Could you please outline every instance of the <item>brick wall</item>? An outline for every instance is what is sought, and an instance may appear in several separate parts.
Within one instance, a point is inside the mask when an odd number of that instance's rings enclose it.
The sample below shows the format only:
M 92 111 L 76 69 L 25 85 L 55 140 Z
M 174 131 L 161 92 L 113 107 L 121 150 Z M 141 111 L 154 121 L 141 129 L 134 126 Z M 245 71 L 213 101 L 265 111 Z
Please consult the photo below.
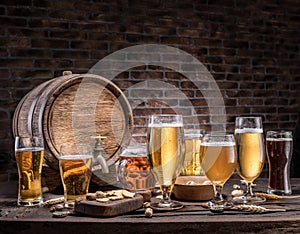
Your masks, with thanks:
M 263 117 L 265 129 L 278 128 L 294 129 L 299 106 L 300 70 L 299 47 L 300 33 L 300 6 L 297 0 L 272 1 L 268 0 L 253 0 L 249 1 L 233 0 L 218 1 L 202 0 L 176 1 L 170 0 L 108 1 L 84 0 L 80 1 L 36 0 L 11 0 L 0 4 L 0 143 L 0 156 L 1 170 L 7 172 L 1 179 L 6 180 L 16 175 L 13 152 L 13 138 L 11 129 L 14 110 L 20 100 L 26 93 L 39 84 L 53 77 L 61 75 L 63 70 L 71 70 L 75 73 L 85 73 L 98 61 L 117 50 L 140 44 L 161 44 L 175 47 L 189 53 L 200 61 L 214 77 L 224 98 L 228 122 L 227 127 L 229 131 L 233 130 L 234 118 L 240 115 L 258 115 Z M 196 111 L 195 115 L 201 124 L 201 128 L 210 129 L 208 108 L 200 90 L 191 82 L 176 71 L 156 66 L 143 66 L 131 69 L 118 75 L 113 81 L 124 90 L 128 89 L 132 84 L 154 78 L 169 83 L 180 89 L 188 97 Z M 150 113 L 167 113 L 171 111 L 168 106 L 171 102 L 175 109 L 185 107 L 184 103 L 180 103 L 174 93 L 170 91 L 157 99 L 146 96 L 134 110 L 134 117 L 136 126 L 135 133 L 142 133 L 146 115 Z M 134 104 L 136 94 L 128 98 Z M 185 111 L 186 116 L 192 114 Z

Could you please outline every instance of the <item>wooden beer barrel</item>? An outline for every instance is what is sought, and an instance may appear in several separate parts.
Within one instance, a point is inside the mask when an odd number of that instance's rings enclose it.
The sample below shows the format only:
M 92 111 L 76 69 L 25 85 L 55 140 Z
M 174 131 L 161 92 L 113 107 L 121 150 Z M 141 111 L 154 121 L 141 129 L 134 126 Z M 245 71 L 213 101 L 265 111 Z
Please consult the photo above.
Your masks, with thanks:
M 132 110 L 126 97 L 120 89 L 110 81 L 100 76 L 89 74 L 70 74 L 54 78 L 39 85 L 25 95 L 16 108 L 13 119 L 13 132 L 15 136 L 43 134 L 45 147 L 45 166 L 43 170 L 44 181 L 48 183 L 46 186 L 52 189 L 60 183 L 58 163 L 59 150 L 61 145 L 70 143 L 81 144 L 88 144 L 94 147 L 96 143 L 95 136 L 104 136 L 101 140 L 102 154 L 111 172 L 102 174 L 101 170 L 93 172 L 92 181 L 99 185 L 102 185 L 114 183 L 115 175 L 115 163 L 118 158 L 120 151 L 129 144 L 131 137 L 133 122 Z

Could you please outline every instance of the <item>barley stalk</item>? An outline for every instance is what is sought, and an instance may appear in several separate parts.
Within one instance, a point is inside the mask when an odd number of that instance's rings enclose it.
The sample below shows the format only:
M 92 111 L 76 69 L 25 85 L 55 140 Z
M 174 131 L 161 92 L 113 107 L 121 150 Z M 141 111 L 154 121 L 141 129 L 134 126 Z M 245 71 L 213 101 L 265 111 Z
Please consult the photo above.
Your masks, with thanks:
M 257 193 L 256 191 L 256 194 L 255 192 L 256 196 L 263 198 L 265 198 L 269 200 L 277 200 L 282 198 L 282 196 L 277 195 L 273 194 L 261 193 Z
M 57 197 L 59 198 L 54 198 L 46 201 L 42 203 L 43 206 L 52 205 L 64 202 L 64 197 Z
M 246 211 L 244 212 L 260 213 L 275 212 L 279 212 L 286 211 L 285 209 L 271 209 L 260 206 L 254 205 L 248 205 L 242 204 L 244 205 L 237 205 L 231 208 L 231 210 Z
M 295 199 L 296 198 L 300 198 L 300 195 L 288 196 L 281 196 L 273 194 L 261 193 L 257 193 L 256 191 L 255 195 L 256 193 L 256 196 L 264 198 L 271 200 L 276 200 L 286 198 L 291 198 Z

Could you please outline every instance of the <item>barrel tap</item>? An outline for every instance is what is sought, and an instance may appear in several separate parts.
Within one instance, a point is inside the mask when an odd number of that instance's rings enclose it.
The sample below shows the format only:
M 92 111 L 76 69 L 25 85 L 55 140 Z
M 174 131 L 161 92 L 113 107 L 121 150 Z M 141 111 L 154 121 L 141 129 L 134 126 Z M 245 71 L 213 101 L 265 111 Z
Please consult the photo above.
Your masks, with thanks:
M 101 144 L 101 139 L 106 139 L 106 137 L 99 134 L 100 135 L 90 137 L 97 140 L 96 141 L 94 148 L 93 155 L 92 171 L 95 171 L 99 169 L 102 169 L 102 173 L 109 173 L 109 169 L 106 161 L 103 155 L 105 154 L 104 150 Z

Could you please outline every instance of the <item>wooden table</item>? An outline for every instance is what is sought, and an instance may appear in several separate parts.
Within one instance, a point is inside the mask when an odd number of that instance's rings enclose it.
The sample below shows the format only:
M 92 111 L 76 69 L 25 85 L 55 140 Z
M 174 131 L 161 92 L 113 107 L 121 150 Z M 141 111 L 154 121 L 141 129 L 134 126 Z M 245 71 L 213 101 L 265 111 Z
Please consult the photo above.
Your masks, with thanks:
M 153 218 L 145 218 L 143 208 L 132 213 L 120 216 L 109 218 L 97 218 L 78 216 L 69 216 L 65 218 L 53 218 L 48 208 L 44 207 L 36 208 L 16 207 L 16 184 L 5 184 L 0 184 L 0 207 L 1 211 L 0 224 L 0 233 L 12 233 L 16 234 L 23 233 L 62 233 L 66 234 L 71 233 L 95 233 L 99 234 L 104 233 L 111 233 L 115 234 L 120 233 L 184 233 L 300 233 L 300 198 L 292 199 L 282 199 L 274 201 L 269 201 L 262 205 L 267 208 L 285 208 L 286 212 L 277 212 L 260 214 L 256 214 L 244 212 L 228 211 L 222 214 L 213 214 L 206 209 L 200 206 L 199 202 L 184 202 L 185 208 L 177 211 L 160 213 L 154 212 Z M 292 179 L 292 187 L 294 195 L 300 195 L 300 179 Z M 267 179 L 258 179 L 255 190 L 266 191 Z M 233 184 L 238 184 L 239 180 L 230 179 L 224 187 L 224 193 L 229 194 Z

